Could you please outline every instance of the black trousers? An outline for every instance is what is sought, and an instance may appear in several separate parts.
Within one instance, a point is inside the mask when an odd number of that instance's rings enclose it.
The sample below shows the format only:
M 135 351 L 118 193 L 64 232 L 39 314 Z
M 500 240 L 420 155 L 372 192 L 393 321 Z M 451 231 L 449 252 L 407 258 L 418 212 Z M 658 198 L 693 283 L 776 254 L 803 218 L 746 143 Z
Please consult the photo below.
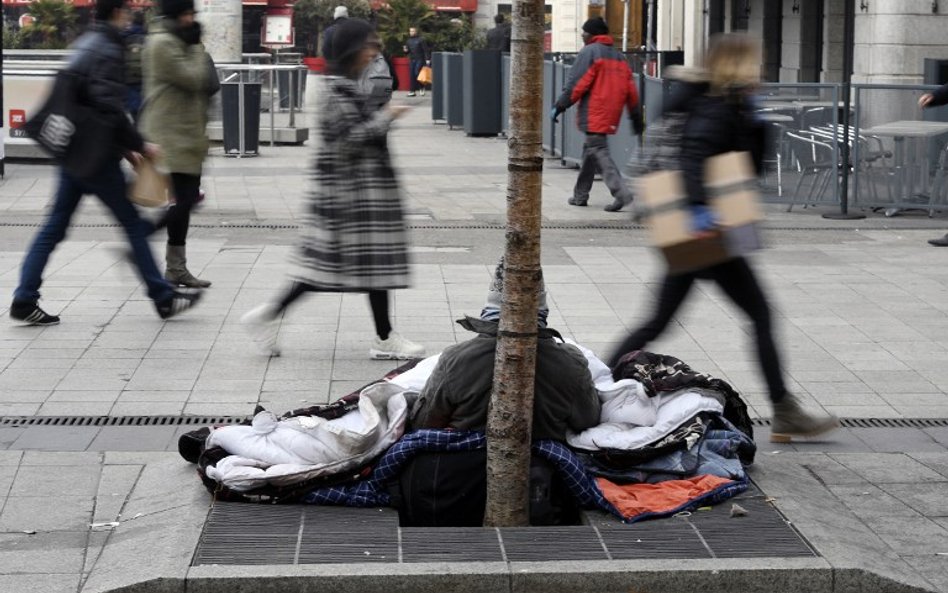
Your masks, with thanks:
M 155 230 L 167 227 L 169 245 L 180 246 L 185 245 L 189 227 L 190 213 L 199 198 L 201 179 L 200 175 L 192 175 L 180 173 L 171 173 L 171 182 L 175 200 L 175 204 L 169 207 L 162 218 L 155 225 Z
M 609 360 L 610 367 L 614 367 L 622 355 L 634 350 L 640 350 L 662 333 L 687 296 L 696 279 L 710 279 L 717 283 L 729 298 L 746 313 L 753 323 L 756 339 L 757 354 L 772 402 L 780 401 L 786 393 L 779 356 L 772 334 L 772 320 L 769 304 L 751 268 L 744 258 L 737 258 L 695 273 L 665 276 L 655 312 L 649 320 L 629 335 Z
M 392 330 L 389 312 L 388 290 L 373 290 L 367 292 L 375 326 L 378 337 L 383 340 L 387 339 Z M 284 294 L 278 303 L 277 316 L 281 313 L 291 304 L 307 292 L 320 292 L 321 290 L 305 283 L 294 282 Z

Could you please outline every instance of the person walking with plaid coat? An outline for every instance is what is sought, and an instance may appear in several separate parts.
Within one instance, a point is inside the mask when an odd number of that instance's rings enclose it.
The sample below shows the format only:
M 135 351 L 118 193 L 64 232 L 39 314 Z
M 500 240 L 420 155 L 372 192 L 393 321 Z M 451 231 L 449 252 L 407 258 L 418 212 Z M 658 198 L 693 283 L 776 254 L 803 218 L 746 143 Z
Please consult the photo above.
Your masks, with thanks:
M 388 152 L 387 135 L 392 122 L 405 113 L 407 107 L 387 106 L 381 109 L 373 108 L 359 79 L 381 48 L 372 26 L 360 19 L 347 19 L 338 25 L 333 36 L 333 59 L 329 64 L 330 73 L 316 110 L 317 120 L 315 127 L 317 145 L 312 185 L 307 196 L 301 244 L 292 258 L 291 284 L 275 302 L 263 304 L 243 316 L 242 321 L 260 346 L 271 355 L 279 355 L 276 342 L 279 318 L 289 305 L 308 292 L 367 292 L 377 335 L 370 349 L 370 357 L 376 359 L 403 359 L 423 357 L 426 349 L 394 332 L 390 323 L 388 291 L 409 286 L 409 270 L 407 236 L 398 181 Z

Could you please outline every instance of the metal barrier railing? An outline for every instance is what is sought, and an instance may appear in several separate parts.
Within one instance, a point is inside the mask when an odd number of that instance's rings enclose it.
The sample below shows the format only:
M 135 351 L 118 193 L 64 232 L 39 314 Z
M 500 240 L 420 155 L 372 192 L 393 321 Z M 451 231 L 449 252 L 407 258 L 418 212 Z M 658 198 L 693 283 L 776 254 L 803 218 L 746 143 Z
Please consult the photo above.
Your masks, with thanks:
M 948 107 L 922 109 L 918 105 L 919 96 L 938 87 L 926 85 L 854 84 L 854 125 L 851 136 L 853 151 L 853 203 L 857 206 L 885 210 L 888 217 L 909 209 L 927 210 L 930 217 L 936 208 L 948 206 Z

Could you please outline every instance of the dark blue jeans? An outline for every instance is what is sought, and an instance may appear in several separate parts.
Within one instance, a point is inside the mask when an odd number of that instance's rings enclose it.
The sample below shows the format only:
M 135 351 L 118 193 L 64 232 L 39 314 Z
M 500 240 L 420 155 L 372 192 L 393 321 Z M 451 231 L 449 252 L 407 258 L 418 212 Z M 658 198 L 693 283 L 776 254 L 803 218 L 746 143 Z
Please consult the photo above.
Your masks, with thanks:
M 410 60 L 410 92 L 416 92 L 422 88 L 422 84 L 417 79 L 421 70 L 425 65 L 425 61 L 419 60 Z
M 162 278 L 146 239 L 151 230 L 151 225 L 140 217 L 134 205 L 128 200 L 126 182 L 117 160 L 108 163 L 94 179 L 78 180 L 61 169 L 59 184 L 52 209 L 45 223 L 35 238 L 22 264 L 20 282 L 14 294 L 14 301 L 35 303 L 39 298 L 43 272 L 53 250 L 65 238 L 71 218 L 84 194 L 96 194 L 123 227 L 132 248 L 132 254 L 140 275 L 147 285 L 147 294 L 154 302 L 169 299 L 173 292 L 171 285 Z

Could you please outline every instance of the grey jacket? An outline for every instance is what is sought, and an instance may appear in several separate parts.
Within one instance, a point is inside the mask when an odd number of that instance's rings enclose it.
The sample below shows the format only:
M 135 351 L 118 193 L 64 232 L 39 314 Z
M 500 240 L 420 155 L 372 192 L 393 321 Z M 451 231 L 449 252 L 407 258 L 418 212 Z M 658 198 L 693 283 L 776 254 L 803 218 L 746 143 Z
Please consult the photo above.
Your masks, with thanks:
M 488 407 L 493 382 L 494 360 L 498 325 L 494 322 L 468 317 L 457 322 L 464 328 L 479 334 L 476 338 L 448 348 L 443 352 L 432 374 L 414 405 L 410 417 L 411 428 L 454 428 L 460 430 L 485 430 Z M 580 431 L 600 423 L 600 402 L 585 357 L 578 348 L 554 339 L 558 332 L 541 327 L 538 339 L 532 438 L 565 441 L 567 430 Z

